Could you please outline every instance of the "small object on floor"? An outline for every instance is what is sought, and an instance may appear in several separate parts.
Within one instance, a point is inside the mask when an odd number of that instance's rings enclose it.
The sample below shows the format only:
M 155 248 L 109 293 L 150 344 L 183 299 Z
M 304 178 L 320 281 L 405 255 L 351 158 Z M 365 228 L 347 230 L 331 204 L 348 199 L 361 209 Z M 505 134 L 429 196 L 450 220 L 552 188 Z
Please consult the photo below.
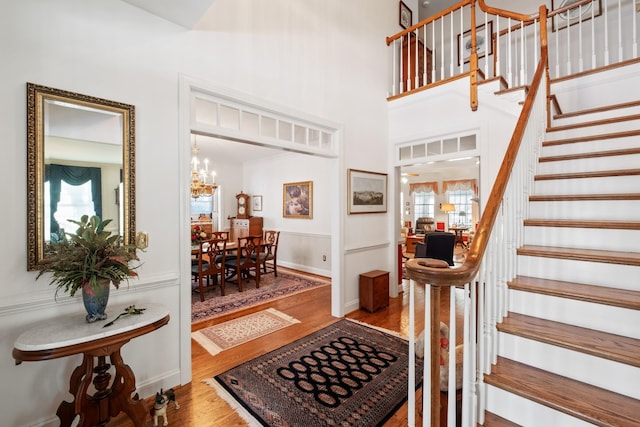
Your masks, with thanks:
M 168 426 L 168 421 L 166 412 L 169 402 L 173 401 L 175 405 L 175 409 L 179 409 L 180 406 L 176 400 L 173 388 L 163 392 L 162 388 L 156 395 L 154 405 L 150 412 L 153 419 L 153 426 L 156 427 L 158 426 L 158 417 L 163 417 L 163 426 Z

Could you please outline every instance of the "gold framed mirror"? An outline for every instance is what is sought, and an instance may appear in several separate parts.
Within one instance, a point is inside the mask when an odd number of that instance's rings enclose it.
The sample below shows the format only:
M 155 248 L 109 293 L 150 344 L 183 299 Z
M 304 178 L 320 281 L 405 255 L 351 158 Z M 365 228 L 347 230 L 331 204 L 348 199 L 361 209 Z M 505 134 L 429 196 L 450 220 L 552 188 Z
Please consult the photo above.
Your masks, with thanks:
M 95 214 L 112 221 L 108 226 L 113 233 L 122 235 L 126 244 L 135 243 L 135 106 L 35 84 L 27 82 L 27 210 L 28 270 L 36 270 L 39 263 L 46 258 L 46 245 L 61 238 L 66 230 L 73 233 L 76 226 L 66 221 L 70 219 L 79 220 L 82 214 Z

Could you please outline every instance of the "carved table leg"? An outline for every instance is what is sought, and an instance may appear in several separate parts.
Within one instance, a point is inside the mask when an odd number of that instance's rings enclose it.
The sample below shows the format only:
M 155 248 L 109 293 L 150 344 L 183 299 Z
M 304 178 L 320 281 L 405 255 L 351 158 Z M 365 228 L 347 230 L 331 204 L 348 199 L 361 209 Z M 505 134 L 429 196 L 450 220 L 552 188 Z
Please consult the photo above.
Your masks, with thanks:
M 132 398 L 132 395 L 135 390 L 135 377 L 132 369 L 124 363 L 119 349 L 110 355 L 110 359 L 115 369 L 115 377 L 110 398 L 110 412 L 112 417 L 122 411 L 126 413 L 133 422 L 136 427 L 141 427 L 145 425 L 146 418 L 149 413 L 149 408 L 144 400 L 140 400 L 137 393 Z
M 61 427 L 67 427 L 72 425 L 76 415 L 80 415 L 80 421 L 78 425 L 82 425 L 85 415 L 81 410 L 86 404 L 86 393 L 91 382 L 93 371 L 94 357 L 84 354 L 82 364 L 75 368 L 71 376 L 69 392 L 75 397 L 73 402 L 63 401 L 59 406 L 56 414 L 61 421 Z

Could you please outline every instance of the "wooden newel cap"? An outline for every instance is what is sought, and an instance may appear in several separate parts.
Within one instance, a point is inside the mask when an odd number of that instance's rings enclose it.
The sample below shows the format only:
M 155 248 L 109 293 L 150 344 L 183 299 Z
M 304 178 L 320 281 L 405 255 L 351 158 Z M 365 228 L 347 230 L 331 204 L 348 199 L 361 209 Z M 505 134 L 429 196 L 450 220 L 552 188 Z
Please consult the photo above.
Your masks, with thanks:
M 421 258 L 415 259 L 409 261 L 410 266 L 416 268 L 422 267 L 437 268 L 449 268 L 449 264 L 446 261 L 437 259 L 427 258 Z

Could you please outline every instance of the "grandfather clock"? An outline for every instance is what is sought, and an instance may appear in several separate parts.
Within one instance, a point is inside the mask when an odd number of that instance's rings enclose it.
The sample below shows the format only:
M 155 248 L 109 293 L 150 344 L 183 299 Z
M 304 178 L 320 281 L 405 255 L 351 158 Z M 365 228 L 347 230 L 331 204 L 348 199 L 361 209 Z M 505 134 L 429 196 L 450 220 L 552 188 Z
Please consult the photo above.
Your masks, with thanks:
M 245 219 L 249 218 L 249 198 L 250 196 L 241 192 L 236 195 L 237 203 L 237 219 Z
M 261 236 L 263 232 L 263 217 L 249 216 L 249 204 L 250 196 L 241 192 L 236 195 L 237 205 L 237 213 L 236 217 L 230 219 L 230 240 L 234 242 L 237 238 L 250 235 L 253 236 L 257 235 Z

